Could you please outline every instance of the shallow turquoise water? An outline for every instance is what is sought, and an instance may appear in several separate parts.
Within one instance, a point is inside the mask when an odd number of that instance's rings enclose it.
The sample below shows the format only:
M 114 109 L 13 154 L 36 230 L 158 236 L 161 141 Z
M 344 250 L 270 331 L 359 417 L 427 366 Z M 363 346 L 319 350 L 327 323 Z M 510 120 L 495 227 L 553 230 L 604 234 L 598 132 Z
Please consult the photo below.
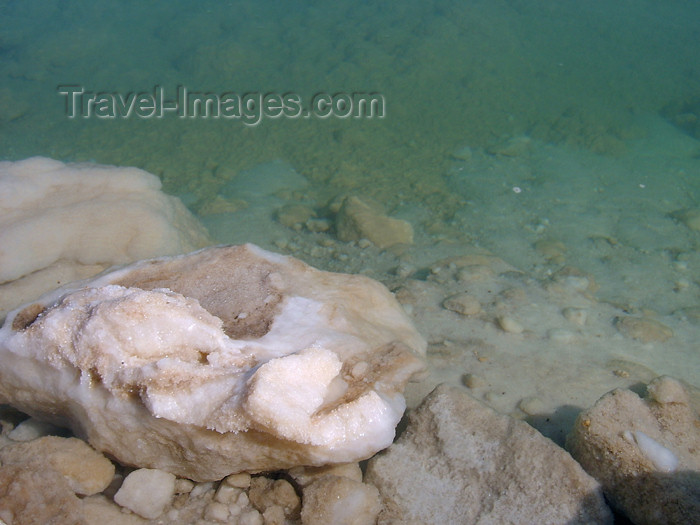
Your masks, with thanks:
M 39 154 L 65 159 L 136 165 L 158 172 L 171 168 L 190 181 L 207 163 L 246 166 L 278 154 L 290 160 L 303 172 L 321 171 L 315 178 L 332 185 L 332 173 L 346 159 L 391 178 L 393 165 L 405 176 L 406 157 L 425 171 L 463 142 L 482 147 L 502 135 L 533 134 L 545 140 L 591 146 L 598 136 L 623 139 L 630 114 L 655 110 L 698 93 L 700 43 L 694 31 L 700 8 L 691 2 L 637 2 L 607 3 L 472 1 L 400 2 L 249 2 L 71 2 L 31 1 L 4 2 L 0 10 L 2 19 L 0 103 L 2 158 L 16 159 Z M 151 92 L 156 85 L 173 94 L 179 85 L 201 92 L 295 92 L 306 98 L 318 92 L 381 92 L 387 99 L 387 117 L 382 121 L 343 119 L 269 119 L 253 130 L 236 121 L 196 121 L 178 118 L 109 120 L 65 118 L 65 98 L 56 91 L 59 85 L 82 86 L 87 92 Z
M 590 208 L 585 189 L 610 185 L 625 194 L 627 173 L 640 173 L 635 164 L 646 155 L 658 162 L 677 153 L 677 138 L 693 130 L 700 111 L 694 101 L 700 92 L 700 43 L 696 28 L 700 7 L 693 2 L 626 2 L 480 1 L 334 2 L 162 2 L 28 1 L 0 5 L 0 159 L 16 160 L 39 154 L 61 160 L 137 166 L 159 175 L 167 192 L 178 196 L 212 228 L 217 241 L 254 241 L 269 246 L 272 239 L 225 235 L 227 217 L 205 217 L 233 174 L 280 159 L 311 182 L 303 198 L 320 213 L 339 194 L 354 192 L 373 197 L 415 224 L 428 237 L 445 238 L 456 227 L 472 242 L 489 247 L 521 268 L 536 265 L 518 246 L 515 237 L 532 244 L 540 233 L 537 225 L 554 199 L 569 199 L 570 207 L 560 206 L 555 236 L 566 237 Z M 252 94 L 293 95 L 305 111 L 316 94 L 374 93 L 383 97 L 385 118 L 304 117 L 296 112 L 250 125 L 241 118 L 191 118 L 173 110 L 158 118 L 146 111 L 106 118 L 88 100 L 91 93 L 130 104 L 140 92 L 174 102 L 180 89 L 219 96 Z M 663 166 L 641 177 L 655 179 L 653 201 L 667 201 L 658 214 L 695 206 L 700 196 L 700 173 L 692 143 L 681 154 L 683 165 Z M 578 160 L 561 161 L 555 171 L 538 161 L 515 160 L 512 168 L 497 150 L 499 144 L 522 136 L 541 147 L 565 148 L 626 164 L 624 169 L 603 165 L 590 170 Z M 610 219 L 626 213 L 627 200 L 594 211 Z M 487 156 L 472 164 L 454 156 L 465 149 Z M 668 140 L 654 128 L 661 123 L 677 130 L 679 136 Z M 521 202 L 511 209 L 512 187 L 525 189 Z M 630 199 L 631 222 L 638 224 L 639 200 Z M 676 243 L 693 252 L 694 241 L 685 232 Z M 512 216 L 511 223 L 487 220 L 507 209 Z M 85 95 L 75 99 L 65 93 L 71 89 Z M 453 176 L 463 168 L 472 178 Z M 613 236 L 609 230 L 590 234 Z M 661 227 L 656 238 L 667 238 Z

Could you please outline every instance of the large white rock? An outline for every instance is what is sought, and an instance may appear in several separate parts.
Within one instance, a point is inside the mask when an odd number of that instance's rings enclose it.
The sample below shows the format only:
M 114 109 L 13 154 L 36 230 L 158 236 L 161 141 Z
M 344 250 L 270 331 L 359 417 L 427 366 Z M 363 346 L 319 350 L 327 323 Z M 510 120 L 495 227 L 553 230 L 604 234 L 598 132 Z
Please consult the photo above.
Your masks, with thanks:
M 209 244 L 206 231 L 178 199 L 162 193 L 160 180 L 156 176 L 139 169 L 91 164 L 68 164 L 45 158 L 36 157 L 16 162 L 0 161 L 0 319 L 11 308 L 56 288 L 56 282 L 64 283 L 94 275 L 114 264 L 123 264 L 150 257 L 186 253 Z
M 390 445 L 406 404 L 402 394 L 406 382 L 422 368 L 426 344 L 391 294 L 382 285 L 366 277 L 322 272 L 294 259 L 247 245 L 209 248 L 189 255 L 140 262 L 47 296 L 9 314 L 0 332 L 0 399 L 30 414 L 71 428 L 98 449 L 126 464 L 164 470 L 196 480 L 216 480 L 234 472 L 274 470 L 296 466 L 348 462 L 363 459 Z

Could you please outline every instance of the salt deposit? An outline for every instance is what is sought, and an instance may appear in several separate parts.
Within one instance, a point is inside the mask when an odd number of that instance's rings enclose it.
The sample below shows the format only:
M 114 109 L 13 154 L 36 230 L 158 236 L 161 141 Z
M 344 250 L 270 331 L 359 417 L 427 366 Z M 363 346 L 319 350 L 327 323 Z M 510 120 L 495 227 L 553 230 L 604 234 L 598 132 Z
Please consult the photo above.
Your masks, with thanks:
M 660 472 L 673 472 L 678 466 L 679 461 L 672 451 L 657 442 L 641 431 L 625 431 L 624 436 L 626 440 L 636 443 L 640 450 L 654 465 Z
M 11 308 L 56 288 L 57 284 L 88 277 L 114 264 L 121 264 L 156 256 L 183 253 L 210 244 L 206 231 L 178 199 L 161 192 L 161 182 L 157 177 L 140 169 L 89 164 L 67 164 L 41 156 L 15 162 L 0 162 L 0 319 Z
M 356 461 L 390 445 L 405 407 L 402 391 L 406 382 L 423 367 L 425 344 L 393 297 L 382 285 L 364 277 L 319 272 L 299 261 L 249 246 L 211 248 L 186 256 L 141 262 L 59 291 L 10 314 L 0 333 L 0 355 L 4 364 L 0 377 L 0 398 L 29 413 L 69 427 L 96 447 L 126 464 L 162 469 L 197 480 L 218 479 L 235 472 L 268 470 L 307 465 Z

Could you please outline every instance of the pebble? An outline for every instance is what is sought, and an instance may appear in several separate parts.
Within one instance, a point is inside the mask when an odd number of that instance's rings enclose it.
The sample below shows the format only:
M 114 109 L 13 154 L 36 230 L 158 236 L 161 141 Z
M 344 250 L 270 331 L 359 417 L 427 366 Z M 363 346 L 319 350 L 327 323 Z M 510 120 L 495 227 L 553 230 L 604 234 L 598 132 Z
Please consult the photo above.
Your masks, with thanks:
M 528 415 L 535 415 L 543 413 L 545 410 L 545 406 L 543 402 L 539 398 L 534 396 L 522 398 L 518 404 L 518 408 Z
M 684 405 L 688 405 L 690 402 L 688 396 L 680 382 L 668 376 L 662 376 L 653 380 L 647 387 L 647 391 L 650 398 L 657 402 L 662 404 L 673 403 Z
M 282 507 L 286 516 L 290 518 L 297 516 L 301 506 L 301 502 L 293 486 L 287 481 L 283 479 L 273 480 L 263 477 L 254 477 L 251 481 L 251 485 L 248 495 L 249 499 L 253 506 L 263 512 L 269 507 L 276 505 Z
M 569 321 L 580 326 L 584 326 L 586 324 L 588 312 L 586 309 L 573 307 L 567 307 L 562 310 L 562 315 Z
M 13 430 L 8 433 L 8 437 L 14 441 L 25 442 L 33 440 L 43 436 L 57 433 L 59 428 L 47 422 L 38 420 L 34 418 L 30 418 L 18 424 Z
M 570 288 L 579 292 L 583 292 L 587 290 L 591 284 L 589 279 L 584 276 L 569 275 L 565 277 L 561 280 L 562 284 Z
M 443 307 L 447 309 L 466 316 L 475 315 L 481 312 L 481 306 L 477 298 L 467 293 L 460 293 L 449 297 L 443 301 Z
M 51 469 L 57 472 L 63 477 L 74 492 L 81 495 L 90 495 L 98 493 L 106 489 L 112 480 L 115 472 L 115 467 L 106 457 L 96 451 L 85 442 L 74 437 L 66 438 L 55 436 L 45 436 L 35 440 L 6 446 L 0 452 L 0 459 L 3 465 L 15 464 L 30 461 L 40 464 L 47 469 Z
M 458 270 L 456 277 L 459 283 L 471 282 L 486 281 L 495 277 L 496 273 L 493 269 L 485 265 L 478 264 L 466 266 Z
M 641 317 L 624 316 L 616 318 L 614 323 L 619 332 L 625 336 L 639 341 L 643 343 L 656 342 L 662 342 L 667 340 L 673 336 L 672 329 L 660 322 L 653 319 Z
M 471 389 L 485 387 L 487 384 L 485 380 L 480 376 L 468 373 L 463 376 L 462 381 L 465 386 Z
M 213 482 L 204 482 L 202 483 L 197 483 L 193 488 L 190 493 L 190 498 L 196 498 L 201 497 L 205 495 L 213 489 Z
M 700 231 L 700 208 L 692 208 L 690 209 L 686 209 L 674 212 L 675 213 L 670 214 L 682 222 L 685 226 L 692 230 Z
M 214 498 L 217 502 L 227 504 L 235 502 L 241 493 L 242 489 L 223 483 L 222 483 L 217 490 L 215 494 Z
M 534 243 L 534 249 L 548 261 L 556 263 L 561 263 L 564 261 L 566 253 L 566 247 L 562 242 L 552 239 L 542 239 Z
M 205 519 L 215 521 L 222 522 L 226 522 L 229 518 L 229 510 L 228 506 L 219 502 L 215 501 L 207 505 L 204 515 Z
M 680 315 L 682 319 L 694 325 L 700 325 L 700 306 L 694 305 L 677 310 L 675 313 Z
M 175 494 L 186 494 L 190 493 L 193 489 L 195 485 L 193 481 L 187 479 L 177 478 L 175 485 Z
M 570 331 L 565 329 L 556 328 L 548 330 L 547 335 L 548 339 L 555 342 L 564 343 L 569 343 L 573 342 L 576 338 L 576 334 Z
M 291 204 L 284 206 L 277 211 L 277 219 L 279 223 L 287 227 L 298 229 L 294 226 L 301 225 L 307 221 L 314 218 L 316 214 L 310 207 L 300 204 Z
M 353 365 L 353 366 L 350 370 L 350 374 L 353 378 L 357 379 L 361 379 L 367 375 L 370 370 L 370 366 L 368 362 L 364 361 L 359 361 Z
M 287 522 L 285 517 L 283 508 L 279 506 L 271 506 L 266 509 L 263 513 L 263 520 L 265 525 L 286 525 Z
M 497 319 L 498 325 L 502 330 L 508 333 L 518 334 L 523 332 L 524 328 L 519 322 L 510 317 L 506 316 L 502 316 Z
M 405 262 L 401 262 L 394 270 L 394 274 L 398 277 L 404 279 L 415 273 L 416 269 L 415 267 Z
M 674 291 L 679 292 L 686 290 L 690 287 L 692 283 L 687 279 L 683 278 L 679 278 L 674 284 Z
M 486 392 L 483 396 L 483 399 L 488 403 L 494 403 L 498 402 L 502 398 L 502 394 L 499 393 L 494 391 L 488 391 L 490 392 Z
M 331 222 L 327 219 L 308 219 L 305 223 L 306 228 L 312 233 L 316 233 L 329 231 L 331 227 Z
M 147 519 L 154 519 L 160 516 L 170 504 L 174 496 L 176 479 L 173 474 L 159 470 L 142 468 L 132 472 L 125 478 L 121 487 L 114 497 L 116 503 Z
M 256 510 L 250 510 L 243 513 L 239 516 L 238 525 L 263 525 L 263 518 L 261 514 Z
M 464 146 L 459 148 L 452 153 L 452 156 L 454 159 L 467 161 L 472 159 L 473 153 L 472 149 L 468 146 Z

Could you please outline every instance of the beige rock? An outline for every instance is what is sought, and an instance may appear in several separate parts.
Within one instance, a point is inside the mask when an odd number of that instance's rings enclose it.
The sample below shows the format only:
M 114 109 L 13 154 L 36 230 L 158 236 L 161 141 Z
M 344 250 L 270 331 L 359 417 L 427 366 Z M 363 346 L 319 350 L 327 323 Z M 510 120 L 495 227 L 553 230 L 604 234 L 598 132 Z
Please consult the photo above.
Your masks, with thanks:
M 45 158 L 35 157 L 17 162 L 0 162 L 0 255 L 0 319 L 11 308 L 56 288 L 57 281 L 63 283 L 93 275 L 114 264 L 121 264 L 149 257 L 182 253 L 207 245 L 210 241 L 204 228 L 177 198 L 162 193 L 160 180 L 155 176 L 137 168 L 121 168 L 91 164 L 68 164 Z
M 518 406 L 525 414 L 532 415 L 542 414 L 545 410 L 545 406 L 541 399 L 537 397 L 533 396 L 529 396 L 524 398 L 519 401 Z
M 678 310 L 677 313 L 680 314 L 691 323 L 695 325 L 700 325 L 700 306 L 694 306 L 683 308 Z
M 188 494 L 194 489 L 195 485 L 193 481 L 181 478 L 178 478 L 175 483 L 175 489 L 174 487 L 175 494 Z
M 305 205 L 297 204 L 290 204 L 284 206 L 277 211 L 277 221 L 284 226 L 291 228 L 299 228 L 310 219 L 316 216 L 316 214 L 313 209 Z
M 284 510 L 282 507 L 276 506 L 270 506 L 262 513 L 264 525 L 286 525 L 287 521 L 285 517 Z
M 586 323 L 588 315 L 588 311 L 584 308 L 571 307 L 567 307 L 562 310 L 562 315 L 569 321 L 580 326 L 584 326 Z
M 46 469 L 35 463 L 36 468 L 28 468 L 28 463 L 3 465 L 0 469 L 0 519 L 8 525 L 23 525 L 72 524 L 81 525 L 85 524 L 82 502 L 75 494 L 64 477 L 53 469 Z
M 487 382 L 480 376 L 472 373 L 466 373 L 462 379 L 462 383 L 468 388 L 472 389 L 481 388 L 487 386 Z
M 27 442 L 8 446 L 0 449 L 0 460 L 3 465 L 22 464 L 28 461 L 38 464 L 47 469 L 52 469 L 64 476 L 70 488 L 76 493 L 82 495 L 89 495 L 98 493 L 104 490 L 111 482 L 115 472 L 114 465 L 104 456 L 93 449 L 83 441 L 75 438 L 66 438 L 54 436 L 46 436 Z
M 379 525 L 398 523 L 427 525 L 451 523 L 470 524 L 505 523 L 565 523 L 569 524 L 612 523 L 612 517 L 604 502 L 600 486 L 564 451 L 524 422 L 498 414 L 470 396 L 461 388 L 442 385 L 437 387 L 409 417 L 408 427 L 393 446 L 370 460 L 367 467 L 366 480 L 378 487 L 384 506 L 378 521 Z
M 460 293 L 449 297 L 444 300 L 443 305 L 446 309 L 453 311 L 462 315 L 468 316 L 475 315 L 481 312 L 481 306 L 477 298 L 467 293 Z
M 454 159 L 468 161 L 472 159 L 473 155 L 473 149 L 468 146 L 462 146 L 455 150 L 451 155 Z
M 214 498 L 218 503 L 228 504 L 236 502 L 238 497 L 242 493 L 242 489 L 232 486 L 227 483 L 221 483 L 217 489 Z
M 673 336 L 672 329 L 660 322 L 650 318 L 640 317 L 625 316 L 616 318 L 615 323 L 616 328 L 625 336 L 639 341 L 643 343 L 658 342 L 662 342 L 667 340 Z
M 688 208 L 690 209 L 685 209 L 674 212 L 671 215 L 675 218 L 681 222 L 690 229 L 696 231 L 700 231 L 700 208 Z
M 575 341 L 577 337 L 575 333 L 565 329 L 559 328 L 555 328 L 547 331 L 547 338 L 552 341 L 556 343 L 563 344 L 567 344 L 571 343 Z
M 209 521 L 212 521 L 216 523 L 225 523 L 229 520 L 230 514 L 229 507 L 226 505 L 215 501 L 209 504 L 206 508 L 204 514 L 204 518 Z
M 21 442 L 31 441 L 40 437 L 48 435 L 60 433 L 59 428 L 45 421 L 38 420 L 30 417 L 17 425 L 13 430 L 8 433 L 7 437 L 14 441 Z
M 151 523 L 147 520 L 135 514 L 124 512 L 122 508 L 106 498 L 102 495 L 95 495 L 83 499 L 83 511 L 86 525 L 145 525 Z
M 253 477 L 248 494 L 250 501 L 257 510 L 263 513 L 270 507 L 277 506 L 282 508 L 286 517 L 290 519 L 294 519 L 298 518 L 301 505 L 300 499 L 292 485 L 287 481 L 283 479 L 273 480 L 263 476 Z
M 242 513 L 241 514 L 238 519 L 238 525 L 263 525 L 264 521 L 262 516 L 257 510 L 253 509 L 254 510 L 249 510 Z
M 466 266 L 458 270 L 456 277 L 459 282 L 464 282 L 468 283 L 475 282 L 483 282 L 492 279 L 496 276 L 496 272 L 489 266 L 481 264 L 476 264 L 474 265 Z
M 345 477 L 357 481 L 362 481 L 362 472 L 358 463 L 350 463 L 346 464 L 331 465 L 320 467 L 295 467 L 287 472 L 299 486 L 304 487 L 322 477 L 330 475 L 340 477 Z
M 505 332 L 509 333 L 518 334 L 523 332 L 524 328 L 518 321 L 509 316 L 501 316 L 497 318 L 498 326 Z
M 237 488 L 247 489 L 250 485 L 251 481 L 251 477 L 249 473 L 241 473 L 237 474 L 231 474 L 225 478 L 224 483 Z
M 668 377 L 660 377 L 649 383 L 647 398 L 642 399 L 630 390 L 617 389 L 604 395 L 594 406 L 580 414 L 567 441 L 567 447 L 584 468 L 600 482 L 610 503 L 626 514 L 633 523 L 640 525 L 665 523 L 680 524 L 695 523 L 700 515 L 700 429 L 698 425 L 698 407 L 691 405 L 688 394 L 680 383 Z
M 316 233 L 325 232 L 330 230 L 332 225 L 330 220 L 326 219 L 312 219 L 307 220 L 303 225 L 311 232 Z
M 499 142 L 490 146 L 485 150 L 492 155 L 500 155 L 510 157 L 516 157 L 521 156 L 527 152 L 528 152 L 531 147 L 531 139 L 526 136 L 517 136 L 503 139 Z
M 543 256 L 548 262 L 561 263 L 564 261 L 567 249 L 565 245 L 561 242 L 553 239 L 542 239 L 535 242 L 534 246 L 535 250 Z
M 301 520 L 303 525 L 374 525 L 381 508 L 379 493 L 374 486 L 344 477 L 325 475 L 304 488 L 303 492 L 304 502 L 301 513 Z
M 405 221 L 391 218 L 384 215 L 380 211 L 354 196 L 350 196 L 345 198 L 336 218 L 336 232 L 339 239 L 345 241 L 367 239 L 380 248 L 386 248 L 398 244 L 413 244 L 413 230 L 410 224 Z
M 129 465 L 162 469 L 196 481 L 217 480 L 235 472 L 276 470 L 298 466 L 359 461 L 392 443 L 395 428 L 406 406 L 402 393 L 406 382 L 424 366 L 425 342 L 391 294 L 382 285 L 365 277 L 320 272 L 297 260 L 249 246 L 213 247 L 190 255 L 138 263 L 56 293 L 11 314 L 0 331 L 0 400 L 45 419 L 70 426 L 98 449 Z M 356 374 L 359 362 L 364 373 Z

